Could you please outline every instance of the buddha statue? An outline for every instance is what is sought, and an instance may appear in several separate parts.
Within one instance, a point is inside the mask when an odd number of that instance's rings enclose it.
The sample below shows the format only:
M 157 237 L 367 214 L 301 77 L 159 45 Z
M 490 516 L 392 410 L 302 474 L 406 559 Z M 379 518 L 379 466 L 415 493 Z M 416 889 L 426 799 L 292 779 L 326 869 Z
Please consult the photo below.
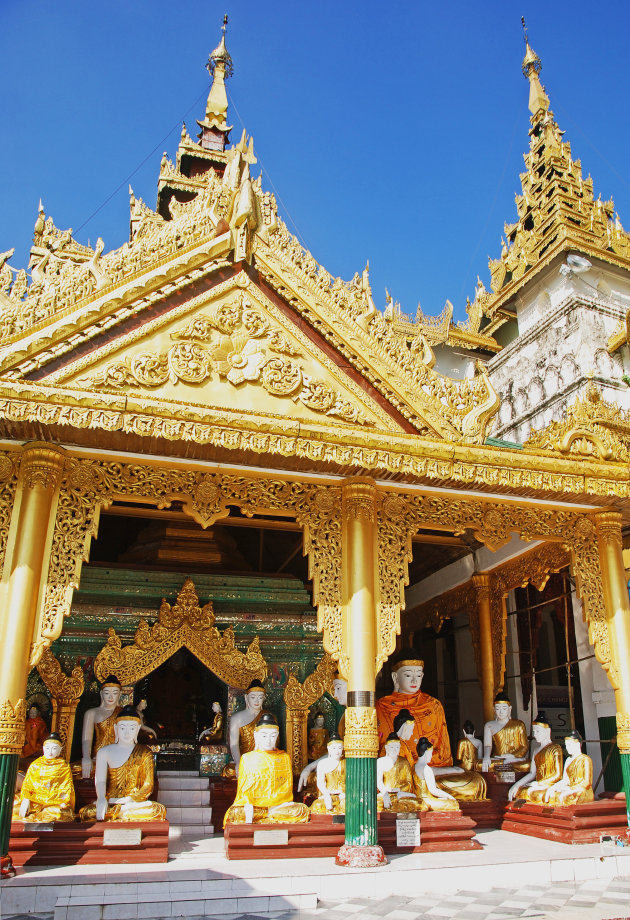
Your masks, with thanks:
M 84 780 L 93 775 L 96 754 L 102 746 L 111 745 L 115 740 L 115 725 L 116 719 L 121 710 L 120 699 L 122 690 L 119 679 L 111 675 L 103 682 L 100 692 L 100 706 L 86 710 L 83 718 L 81 775 Z
M 133 706 L 125 706 L 117 715 L 114 729 L 115 741 L 100 748 L 97 753 L 95 771 L 96 802 L 81 809 L 79 815 L 81 821 L 116 821 L 125 822 L 166 820 L 166 807 L 149 799 L 154 787 L 154 775 L 153 756 L 149 748 L 137 742 L 140 726 L 140 718 Z
M 407 758 L 401 755 L 401 738 L 393 731 L 385 742 L 385 753 L 377 759 L 377 787 L 378 791 L 377 802 L 378 811 L 402 813 L 426 811 L 430 808 L 416 796 L 413 770 Z
M 433 745 L 427 737 L 421 737 L 417 744 L 417 759 L 414 766 L 414 787 L 417 798 L 421 800 L 426 810 L 435 811 L 460 811 L 459 805 L 453 795 L 438 787 L 431 763 L 434 751 Z
M 199 742 L 210 743 L 221 741 L 223 733 L 223 716 L 221 704 L 217 701 L 212 702 L 213 721 L 210 727 L 203 730 L 199 736 Z
M 467 771 L 475 770 L 482 759 L 483 755 L 483 745 L 480 739 L 475 737 L 475 728 L 473 723 L 469 719 L 463 723 L 463 737 L 458 743 L 457 753 L 456 758 L 462 768 Z
M 309 760 L 317 760 L 326 755 L 328 743 L 330 739 L 328 730 L 325 727 L 325 721 L 324 714 L 320 711 L 316 711 L 314 722 L 308 733 L 308 756 Z
M 308 821 L 309 813 L 307 806 L 293 801 L 293 779 L 290 759 L 287 753 L 277 749 L 279 730 L 275 717 L 270 713 L 264 712 L 254 728 L 254 750 L 242 754 L 240 761 L 236 798 L 225 814 L 224 825 L 232 823 L 303 823 Z
M 43 756 L 43 745 L 44 741 L 49 735 L 49 731 L 45 721 L 42 717 L 40 708 L 34 703 L 29 709 L 25 725 L 25 742 L 22 749 L 20 763 L 20 768 L 24 771 L 34 759 Z
M 343 742 L 338 734 L 334 732 L 327 744 L 327 755 L 319 759 L 316 772 L 319 795 L 311 806 L 311 814 L 345 814 L 345 764 Z
M 321 757 L 306 765 L 301 772 L 298 784 L 298 792 L 304 790 L 315 795 L 317 790 L 316 783 L 316 770 Z M 347 682 L 338 672 L 333 681 L 333 696 L 338 703 L 345 708 L 347 705 Z M 345 731 L 345 710 L 338 724 L 337 733 L 343 741 Z M 324 754 L 321 756 L 328 756 Z
M 244 694 L 245 708 L 231 716 L 229 724 L 229 746 L 234 764 L 234 775 L 238 777 L 240 757 L 244 754 L 254 750 L 254 730 L 260 719 L 262 714 L 265 697 L 264 685 L 258 680 L 253 680 Z M 231 775 L 231 764 L 224 770 L 224 775 Z
M 542 803 L 547 790 L 561 779 L 563 770 L 562 762 L 563 760 L 561 747 L 551 741 L 551 728 L 544 715 L 540 714 L 532 724 L 533 741 L 531 766 L 529 772 L 512 785 L 508 792 L 508 800 L 521 799 L 531 803 Z
M 421 691 L 421 685 L 424 672 L 424 662 L 412 649 L 399 654 L 392 666 L 392 678 L 394 686 L 394 692 L 376 701 L 380 747 L 384 745 L 386 739 L 394 729 L 394 719 L 401 709 L 407 709 L 412 715 L 415 725 L 411 737 L 403 742 L 400 750 L 413 763 L 417 758 L 417 742 L 421 736 L 429 738 L 434 748 L 434 760 L 436 767 L 450 767 L 452 763 L 451 753 L 444 712 L 442 705 L 438 700 Z
M 484 747 L 483 760 L 479 766 L 484 772 L 500 770 L 503 766 L 518 772 L 527 772 L 530 766 L 528 758 L 528 751 L 529 747 L 526 727 L 523 722 L 511 717 L 512 707 L 509 698 L 502 692 L 496 696 L 494 701 L 495 719 L 486 723 L 484 727 Z
M 139 740 L 143 743 L 150 743 L 157 740 L 157 734 L 154 729 L 146 724 L 144 714 L 147 707 L 147 703 L 146 699 L 141 699 L 136 706 L 136 711 L 140 719 L 140 723 Z
M 543 801 L 556 806 L 566 806 L 591 802 L 595 799 L 592 786 L 593 772 L 592 760 L 589 756 L 582 753 L 581 748 L 582 739 L 578 731 L 572 730 L 563 740 L 569 757 L 565 760 L 562 778 L 547 789 L 544 794 Z
M 28 822 L 68 822 L 74 820 L 74 789 L 71 769 L 68 763 L 61 757 L 62 741 L 58 733 L 52 733 L 43 741 L 43 755 L 33 761 L 28 768 L 19 794 L 14 799 L 13 820 Z

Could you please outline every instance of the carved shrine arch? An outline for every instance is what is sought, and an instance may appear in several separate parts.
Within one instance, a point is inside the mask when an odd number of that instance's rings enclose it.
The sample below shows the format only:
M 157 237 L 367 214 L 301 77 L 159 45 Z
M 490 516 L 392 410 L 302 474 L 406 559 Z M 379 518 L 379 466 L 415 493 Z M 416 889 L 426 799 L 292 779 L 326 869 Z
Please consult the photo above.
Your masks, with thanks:
M 182 648 L 186 648 L 203 664 L 229 686 L 245 690 L 253 679 L 264 680 L 268 672 L 267 664 L 261 652 L 258 636 L 251 643 L 245 653 L 236 648 L 233 627 L 226 628 L 222 635 L 214 625 L 215 617 L 211 600 L 201 607 L 192 579 L 187 578 L 173 606 L 163 598 L 156 623 L 150 627 L 145 619 L 141 619 L 135 634 L 133 643 L 125 647 L 114 629 L 110 628 L 107 642 L 96 657 L 94 665 L 95 676 L 101 682 L 111 675 L 116 676 L 123 685 L 135 684 L 157 668 Z
M 286 710 L 286 735 L 287 751 L 290 757 L 294 775 L 299 775 L 307 762 L 307 720 L 310 707 L 327 692 L 332 695 L 334 678 L 337 671 L 337 664 L 329 654 L 325 653 L 314 671 L 301 684 L 291 672 L 283 694 Z

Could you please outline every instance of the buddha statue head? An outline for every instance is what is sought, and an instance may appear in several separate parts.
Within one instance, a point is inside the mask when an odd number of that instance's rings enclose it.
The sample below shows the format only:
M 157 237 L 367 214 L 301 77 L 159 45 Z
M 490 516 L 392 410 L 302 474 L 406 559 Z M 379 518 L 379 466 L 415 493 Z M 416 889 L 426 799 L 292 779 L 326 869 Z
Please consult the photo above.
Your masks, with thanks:
M 314 728 L 319 729 L 323 728 L 325 723 L 325 719 L 324 715 L 320 710 L 315 713 L 314 723 L 313 724 Z
M 252 681 L 245 692 L 245 704 L 247 709 L 257 714 L 261 712 L 265 701 L 265 688 L 261 681 L 256 679 Z
M 122 688 L 119 680 L 115 676 L 111 675 L 101 684 L 100 695 L 102 708 L 109 710 L 113 710 L 119 705 Z
M 347 682 L 338 671 L 337 672 L 333 680 L 333 696 L 338 703 L 343 706 L 347 706 Z
M 581 753 L 582 737 L 576 730 L 571 730 L 564 739 L 565 747 L 569 756 L 573 757 Z
M 532 732 L 534 740 L 542 747 L 543 747 L 551 743 L 551 728 L 549 723 L 543 713 L 539 713 L 535 720 L 532 723 Z
M 424 661 L 414 650 L 410 649 L 400 653 L 392 665 L 392 678 L 394 686 L 394 692 L 404 694 L 416 694 L 420 692 L 424 671 Z
M 114 729 L 115 733 L 116 743 L 126 747 L 133 747 L 137 742 L 138 735 L 141 725 L 141 720 L 136 710 L 133 706 L 128 705 L 124 707 L 117 716 Z
M 216 714 L 218 714 L 222 712 L 222 708 L 220 703 L 218 701 L 214 701 L 212 704 L 212 711 Z
M 409 710 L 405 708 L 398 712 L 393 721 L 394 732 L 401 741 L 405 741 L 410 739 L 413 733 L 415 726 L 415 721 L 413 716 Z
M 255 750 L 268 752 L 276 749 L 279 733 L 279 729 L 277 721 L 274 715 L 268 712 L 264 712 L 258 722 L 254 729 L 254 742 Z
M 433 752 L 433 746 L 429 739 L 423 736 L 418 741 L 416 748 L 418 756 L 418 763 L 425 765 L 430 764 Z
M 475 733 L 475 729 L 474 725 L 471 720 L 466 720 L 463 725 L 463 732 L 466 738 L 474 738 Z
M 58 733 L 55 732 L 50 734 L 43 743 L 43 755 L 46 760 L 54 760 L 60 756 L 62 748 L 62 740 Z
M 28 719 L 34 719 L 38 718 L 41 714 L 39 707 L 36 704 L 32 704 L 29 708 L 28 713 Z
M 511 718 L 512 706 L 510 701 L 506 694 L 501 692 L 494 698 L 494 710 L 497 721 L 505 723 Z
M 401 740 L 399 736 L 393 731 L 386 740 L 385 745 L 385 750 L 386 754 L 391 760 L 395 762 L 400 754 Z
M 337 763 L 341 761 L 344 752 L 343 741 L 337 733 L 333 733 L 327 745 L 328 757 Z

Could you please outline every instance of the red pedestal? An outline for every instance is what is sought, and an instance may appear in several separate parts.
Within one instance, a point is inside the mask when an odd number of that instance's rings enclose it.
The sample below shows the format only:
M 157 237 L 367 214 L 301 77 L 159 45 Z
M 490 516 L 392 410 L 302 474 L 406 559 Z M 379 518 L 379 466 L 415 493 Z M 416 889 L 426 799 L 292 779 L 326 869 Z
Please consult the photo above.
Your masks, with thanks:
M 27 822 L 14 822 L 11 827 L 9 850 L 15 866 L 42 866 L 88 864 L 131 863 L 159 863 L 168 861 L 168 821 L 142 822 L 121 822 L 55 823 L 51 831 L 37 831 Z M 140 846 L 104 846 L 103 833 L 105 828 L 142 829 L 142 840 Z
M 572 844 L 598 843 L 602 835 L 620 836 L 627 832 L 627 820 L 624 800 L 615 799 L 601 799 L 591 803 L 564 807 L 557 807 L 516 802 L 510 804 L 506 807 L 501 829 L 530 836 Z

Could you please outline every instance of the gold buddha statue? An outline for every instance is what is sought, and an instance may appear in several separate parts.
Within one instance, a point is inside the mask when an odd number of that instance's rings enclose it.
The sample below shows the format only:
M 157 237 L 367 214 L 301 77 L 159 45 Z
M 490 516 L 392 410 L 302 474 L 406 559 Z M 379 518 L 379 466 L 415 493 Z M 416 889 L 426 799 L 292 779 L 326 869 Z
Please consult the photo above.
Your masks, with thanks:
M 478 767 L 485 772 L 507 770 L 525 773 L 529 772 L 530 766 L 528 755 L 529 745 L 526 727 L 522 721 L 512 718 L 512 706 L 510 700 L 504 692 L 499 692 L 494 701 L 495 719 L 486 723 L 484 727 L 484 753 L 482 762 Z
M 324 715 L 321 711 L 317 711 L 315 715 L 313 726 L 309 729 L 308 736 L 308 758 L 312 761 L 320 758 L 326 756 L 328 743 L 330 739 L 330 735 L 324 724 L 325 720 Z
M 433 697 L 420 691 L 424 672 L 424 662 L 413 649 L 400 653 L 392 665 L 392 678 L 394 686 L 394 692 L 376 701 L 379 738 L 382 753 L 386 738 L 395 730 L 394 721 L 401 710 L 407 710 L 415 722 L 411 737 L 402 739 L 401 753 L 413 764 L 417 758 L 416 748 L 419 737 L 428 737 L 434 747 L 434 761 L 436 767 L 450 767 L 452 763 L 451 752 L 444 711 L 441 703 Z
M 417 797 L 414 782 L 414 774 L 407 758 L 400 755 L 401 745 L 401 738 L 393 731 L 385 742 L 385 752 L 377 761 L 377 808 L 379 812 L 383 811 L 395 813 L 410 813 L 428 811 L 430 806 Z
M 49 731 L 46 722 L 42 717 L 40 707 L 36 704 L 29 706 L 28 715 L 25 724 L 25 741 L 21 752 L 20 763 L 20 770 L 25 771 L 30 763 L 43 755 L 43 744 L 45 740 L 49 735 Z
M 81 764 L 73 765 L 73 772 L 79 773 L 83 779 L 87 779 L 94 775 L 95 758 L 100 748 L 115 743 L 115 727 L 116 719 L 121 710 L 120 699 L 122 690 L 120 682 L 115 676 L 109 676 L 102 684 L 100 692 L 100 705 L 87 710 L 84 714 L 82 732 L 82 757 Z
M 561 779 L 563 770 L 563 760 L 561 746 L 551 741 L 551 728 L 544 715 L 540 714 L 532 724 L 532 730 L 534 742 L 532 748 L 533 757 L 529 772 L 509 788 L 508 799 L 512 802 L 515 798 L 531 803 L 543 803 L 546 791 Z
M 328 756 L 326 751 L 318 758 L 308 763 L 301 772 L 298 783 L 298 791 L 304 791 L 308 794 L 317 795 L 316 774 L 317 766 L 322 757 Z M 344 709 L 337 727 L 337 733 L 343 741 L 345 732 L 345 708 L 347 705 L 347 682 L 337 670 L 333 683 L 333 695 L 336 700 Z
M 211 726 L 200 733 L 199 741 L 207 744 L 221 741 L 223 734 L 223 715 L 221 705 L 218 701 L 213 701 L 212 705 L 213 719 Z
M 132 706 L 126 706 L 118 714 L 115 725 L 115 743 L 101 747 L 96 756 L 95 781 L 97 801 L 81 809 L 79 815 L 81 821 L 160 821 L 166 818 L 166 807 L 149 799 L 154 787 L 153 755 L 148 747 L 137 743 L 141 723 L 139 715 Z
M 228 742 L 233 761 L 224 768 L 223 777 L 238 777 L 240 759 L 243 754 L 253 751 L 255 746 L 254 731 L 262 715 L 265 698 L 264 686 L 260 680 L 253 680 L 248 687 L 244 696 L 245 705 L 244 709 L 231 715 L 229 722 L 229 733 Z
M 421 800 L 426 810 L 435 811 L 460 811 L 459 804 L 453 795 L 438 786 L 434 772 L 431 766 L 431 762 L 434 750 L 432 743 L 428 738 L 423 737 L 418 740 L 416 751 L 418 756 L 414 768 L 414 788 L 417 798 Z
M 312 814 L 345 814 L 345 764 L 343 743 L 338 733 L 333 733 L 327 745 L 327 756 L 320 758 L 317 767 L 317 787 L 319 795 L 310 808 Z
M 471 720 L 466 720 L 463 725 L 463 730 L 464 738 L 459 740 L 456 755 L 456 759 L 464 770 L 469 771 L 477 769 L 482 760 L 483 754 L 483 745 L 480 739 L 475 737 L 475 727 Z
M 52 733 L 43 741 L 43 755 L 30 763 L 20 790 L 14 801 L 13 821 L 36 822 L 69 822 L 74 820 L 74 809 L 75 795 L 70 765 L 61 757 L 62 743 L 60 736 L 56 733 Z
M 562 778 L 548 788 L 544 794 L 543 801 L 555 806 L 566 806 L 587 803 L 594 800 L 594 794 L 592 786 L 593 774 L 593 767 L 591 758 L 587 755 L 582 753 L 581 748 L 582 739 L 578 731 L 572 730 L 564 739 L 565 747 L 569 756 L 565 762 Z
M 304 823 L 308 821 L 309 813 L 307 806 L 293 801 L 293 779 L 290 759 L 287 753 L 276 748 L 279 732 L 277 721 L 271 713 L 262 713 L 254 730 L 254 750 L 244 753 L 240 759 L 236 797 L 225 816 L 224 825 L 232 823 Z

